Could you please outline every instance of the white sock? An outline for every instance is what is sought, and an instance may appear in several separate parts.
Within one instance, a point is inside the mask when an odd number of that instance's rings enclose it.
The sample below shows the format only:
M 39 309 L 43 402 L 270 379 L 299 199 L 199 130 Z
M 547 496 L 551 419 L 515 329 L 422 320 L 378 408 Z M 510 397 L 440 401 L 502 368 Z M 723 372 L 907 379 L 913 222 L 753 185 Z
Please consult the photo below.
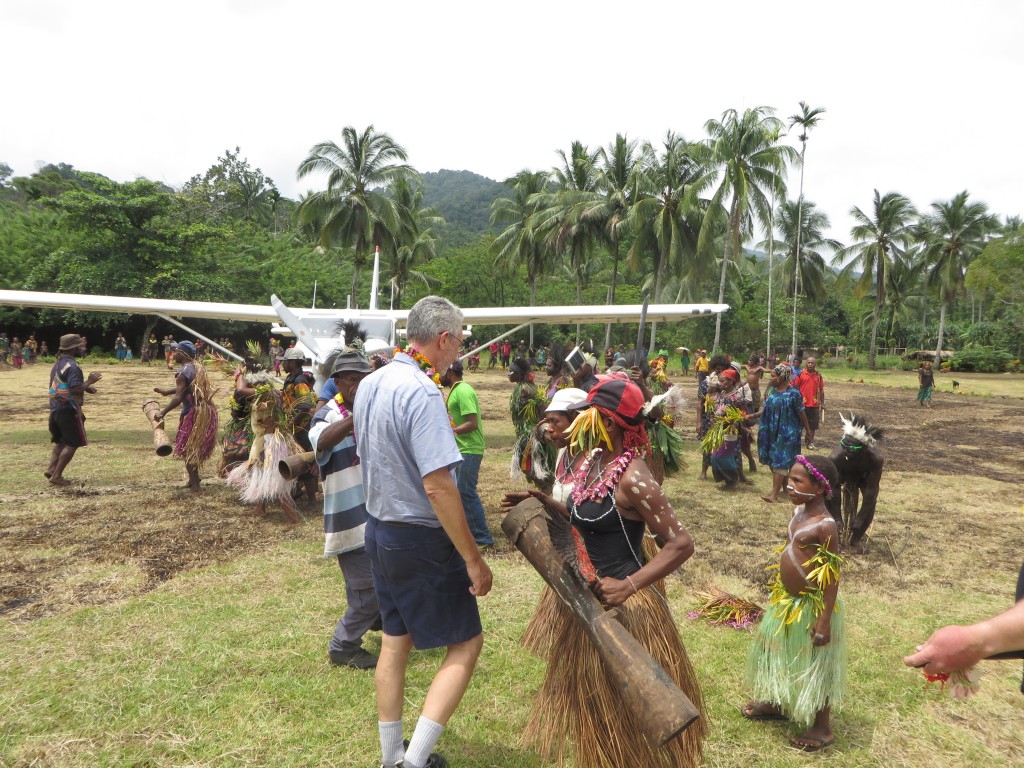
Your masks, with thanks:
M 421 715 L 418 721 L 408 748 L 405 754 L 405 762 L 406 768 L 425 768 L 426 764 L 433 749 L 443 732 L 445 727 Z
M 378 726 L 382 753 L 382 761 L 385 766 L 392 766 L 401 760 L 404 754 L 403 741 L 402 720 L 391 722 L 378 722 Z

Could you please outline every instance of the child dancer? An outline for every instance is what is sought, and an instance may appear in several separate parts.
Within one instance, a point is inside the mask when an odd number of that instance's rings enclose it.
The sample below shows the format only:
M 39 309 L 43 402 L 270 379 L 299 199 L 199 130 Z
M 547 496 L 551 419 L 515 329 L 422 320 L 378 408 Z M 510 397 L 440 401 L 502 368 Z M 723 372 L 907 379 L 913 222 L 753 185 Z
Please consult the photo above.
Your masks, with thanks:
M 843 560 L 837 554 L 839 537 L 836 524 L 824 502 L 838 486 L 838 473 L 832 461 L 824 457 L 798 455 L 789 473 L 786 491 L 795 507 L 769 604 L 747 662 L 747 680 L 754 697 L 743 709 L 743 716 L 753 720 L 790 719 L 806 728 L 803 734 L 790 740 L 793 747 L 812 753 L 830 746 L 835 738 L 830 723 L 831 708 L 840 706 L 845 686 L 846 649 L 842 603 L 837 600 L 839 566 Z

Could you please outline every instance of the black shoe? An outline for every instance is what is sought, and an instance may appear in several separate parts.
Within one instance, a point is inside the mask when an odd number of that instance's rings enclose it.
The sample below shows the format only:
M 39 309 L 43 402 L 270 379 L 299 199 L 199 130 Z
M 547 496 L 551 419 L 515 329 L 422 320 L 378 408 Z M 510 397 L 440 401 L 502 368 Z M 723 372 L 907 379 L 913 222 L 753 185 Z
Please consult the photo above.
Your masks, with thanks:
M 427 764 L 423 768 L 448 768 L 448 761 L 439 753 L 430 753 Z M 408 739 L 403 739 L 403 749 L 407 751 L 410 743 Z M 396 764 L 396 768 L 403 768 L 405 765 L 404 760 Z
M 448 761 L 440 753 L 431 753 L 427 763 L 423 768 L 448 768 Z M 404 760 L 396 763 L 396 768 L 411 768 L 411 766 L 407 766 Z
M 378 658 L 361 647 L 351 651 L 329 651 L 329 657 L 332 665 L 337 666 L 353 668 L 363 670 L 372 669 L 376 667 Z

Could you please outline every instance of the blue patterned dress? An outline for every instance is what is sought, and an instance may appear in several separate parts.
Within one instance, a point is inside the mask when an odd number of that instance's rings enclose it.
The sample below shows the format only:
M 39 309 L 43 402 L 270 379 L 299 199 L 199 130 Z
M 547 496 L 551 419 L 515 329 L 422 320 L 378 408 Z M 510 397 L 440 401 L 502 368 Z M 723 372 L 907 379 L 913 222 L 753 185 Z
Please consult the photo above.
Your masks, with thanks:
M 773 471 L 788 472 L 801 450 L 802 426 L 799 414 L 805 409 L 800 391 L 792 387 L 780 392 L 773 387 L 769 389 L 768 395 L 765 401 L 758 432 L 758 454 L 760 463 L 771 467 Z

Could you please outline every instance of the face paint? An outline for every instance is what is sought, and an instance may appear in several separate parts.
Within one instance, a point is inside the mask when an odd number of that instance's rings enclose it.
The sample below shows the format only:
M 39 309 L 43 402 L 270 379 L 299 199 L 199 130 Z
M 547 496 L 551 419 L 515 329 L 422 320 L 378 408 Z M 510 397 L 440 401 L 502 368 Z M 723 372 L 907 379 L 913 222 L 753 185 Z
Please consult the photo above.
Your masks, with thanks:
M 803 492 L 796 489 L 791 485 L 786 485 L 785 489 L 788 493 L 792 493 L 806 497 L 810 498 L 815 496 L 817 494 L 811 493 Z

